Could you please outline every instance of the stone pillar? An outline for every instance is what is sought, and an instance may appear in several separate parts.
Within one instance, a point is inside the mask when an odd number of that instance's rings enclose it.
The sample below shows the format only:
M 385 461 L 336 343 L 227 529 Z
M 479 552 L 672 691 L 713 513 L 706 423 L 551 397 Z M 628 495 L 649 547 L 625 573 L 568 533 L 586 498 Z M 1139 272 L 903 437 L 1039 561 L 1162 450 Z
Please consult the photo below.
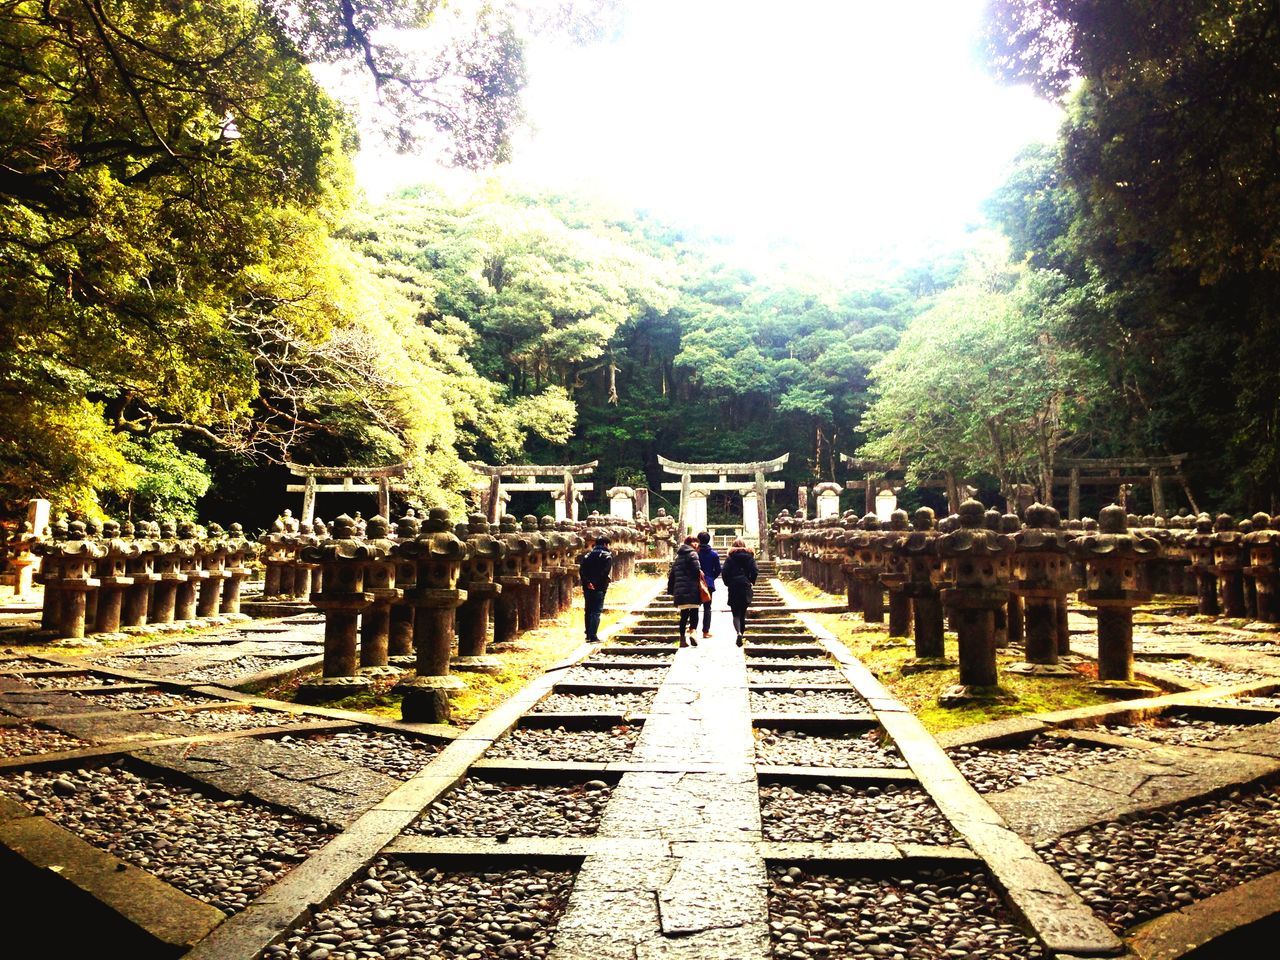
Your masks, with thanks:
M 1076 673 L 1059 664 L 1058 625 L 1059 604 L 1070 584 L 1070 561 L 1067 550 L 1069 537 L 1061 528 L 1058 510 L 1036 502 L 1025 509 L 1026 528 L 1013 533 L 1014 549 L 1010 587 L 1015 597 L 1022 599 L 1025 609 L 1023 629 L 1025 638 L 1025 661 L 1007 667 L 1008 672 L 1054 677 L 1075 677 Z
M 255 545 L 245 539 L 242 526 L 238 523 L 232 523 L 229 532 L 228 552 L 226 573 L 227 578 L 223 589 L 219 613 L 231 619 L 243 619 L 240 608 L 242 582 L 249 577 L 250 572 L 245 562 L 255 551 Z
M 1151 594 L 1139 588 L 1140 581 L 1139 564 L 1147 558 L 1159 555 L 1159 543 L 1155 539 L 1129 534 L 1124 509 L 1114 504 L 1101 511 L 1097 533 L 1086 534 L 1068 544 L 1070 552 L 1087 565 L 1087 587 L 1079 592 L 1081 601 L 1097 609 L 1099 690 L 1130 697 L 1135 690 L 1148 693 L 1152 685 L 1135 682 L 1133 676 L 1132 624 L 1133 608 L 1150 599 Z
M 636 513 L 636 499 L 637 493 L 635 489 L 627 486 L 617 486 L 606 491 L 610 502 L 610 515 L 629 522 L 635 519 Z
M 322 565 L 326 573 L 323 592 L 311 594 L 310 601 L 325 614 L 323 677 L 307 680 L 298 688 L 299 699 L 313 702 L 340 698 L 372 687 L 369 677 L 357 676 L 358 631 L 360 615 L 374 600 L 365 589 L 366 564 L 369 557 L 368 549 L 356 535 L 355 520 L 344 514 L 334 521 L 333 538 L 322 543 L 308 543 L 302 549 L 301 560 Z
M 396 586 L 401 592 L 401 598 L 392 605 L 389 615 L 388 662 L 403 667 L 411 666 L 415 662 L 413 643 L 416 608 L 406 599 L 416 588 L 417 565 L 412 558 L 402 556 L 400 550 L 395 549 L 392 557 L 396 562 Z M 417 539 L 420 533 L 420 521 L 410 512 L 397 522 L 397 539 L 399 544 L 409 543 Z
M 1244 538 L 1249 552 L 1245 573 L 1255 585 L 1255 590 L 1257 618 L 1262 622 L 1273 623 L 1280 621 L 1280 611 L 1277 607 L 1276 594 L 1278 563 L 1280 556 L 1280 531 L 1273 528 L 1273 519 L 1263 512 L 1253 516 L 1254 530 Z
M 1242 534 L 1236 530 L 1234 522 L 1228 514 L 1221 514 L 1215 519 L 1213 541 L 1213 562 L 1209 569 L 1217 579 L 1220 608 L 1223 616 L 1231 618 L 1242 618 L 1246 616 L 1243 573 L 1245 552 Z
M 117 523 L 109 522 L 104 527 L 105 542 L 100 545 L 104 553 L 97 562 L 97 575 L 99 582 L 99 599 L 95 615 L 94 632 L 112 634 L 120 632 L 125 594 L 134 584 L 133 578 L 128 575 L 127 564 L 135 552 L 134 545 L 119 538 L 120 529 Z
M 694 534 L 706 530 L 708 518 L 707 505 L 708 491 L 704 488 L 696 486 L 690 488 L 688 496 L 688 502 L 685 509 L 685 527 L 681 534 L 680 540 L 689 533 Z
M 217 617 L 221 609 L 224 584 L 230 578 L 226 568 L 228 549 L 225 533 L 219 525 L 211 524 L 209 528 L 209 537 L 201 545 L 200 551 L 205 575 L 200 584 L 196 615 L 203 619 Z
M 1213 520 L 1206 514 L 1200 514 L 1195 521 L 1195 532 L 1185 540 L 1190 557 L 1190 570 L 1196 580 L 1199 615 L 1216 616 L 1220 613 L 1217 579 L 1214 570 L 1213 553 L 1214 549 Z
M 955 664 L 945 659 L 943 612 L 940 594 L 942 582 L 942 564 L 937 552 L 937 532 L 934 526 L 934 512 L 928 507 L 917 509 L 912 519 L 912 530 L 892 548 L 904 561 L 907 580 L 902 592 L 911 599 L 913 610 L 915 659 L 903 665 L 904 672 L 943 668 Z
M 59 633 L 65 639 L 81 639 L 86 635 L 87 595 L 99 587 L 100 582 L 95 575 L 96 561 L 106 553 L 101 546 L 85 538 L 85 524 L 79 521 L 69 523 L 67 540 L 57 546 L 60 555 L 58 591 L 61 595 Z
M 126 595 L 121 620 L 122 626 L 126 628 L 143 627 L 149 620 L 154 586 L 161 578 L 154 572 L 154 558 L 159 545 L 145 533 L 133 540 L 134 551 L 127 564 L 127 572 L 133 582 Z
M 462 569 L 459 585 L 466 591 L 467 599 L 458 609 L 457 623 L 458 641 L 458 657 L 454 664 L 455 669 L 489 673 L 501 672 L 501 661 L 487 655 L 490 613 L 494 600 L 502 593 L 503 587 L 494 579 L 507 549 L 505 541 L 488 534 L 488 525 L 483 516 L 477 514 L 470 517 L 468 526 L 459 525 L 458 534 L 466 532 L 469 556 Z
M 1012 553 L 1014 541 L 1008 536 L 984 527 L 985 509 L 977 500 L 967 500 L 961 506 L 959 516 L 960 529 L 939 537 L 937 547 L 945 566 L 944 575 L 951 585 L 943 591 L 943 604 L 953 616 L 959 643 L 960 684 L 939 696 L 939 704 L 949 706 L 980 700 L 1004 699 L 999 692 L 996 660 L 995 613 L 1007 606 L 1008 584 L 1000 579 L 998 559 Z
M 362 611 L 360 633 L 360 674 L 368 676 L 399 674 L 400 668 L 389 665 L 391 612 L 393 606 L 403 601 L 404 591 L 397 581 L 397 573 L 400 565 L 393 554 L 397 543 L 389 538 L 390 524 L 387 518 L 376 514 L 366 522 L 365 548 L 368 552 L 364 575 L 364 591 L 373 601 Z

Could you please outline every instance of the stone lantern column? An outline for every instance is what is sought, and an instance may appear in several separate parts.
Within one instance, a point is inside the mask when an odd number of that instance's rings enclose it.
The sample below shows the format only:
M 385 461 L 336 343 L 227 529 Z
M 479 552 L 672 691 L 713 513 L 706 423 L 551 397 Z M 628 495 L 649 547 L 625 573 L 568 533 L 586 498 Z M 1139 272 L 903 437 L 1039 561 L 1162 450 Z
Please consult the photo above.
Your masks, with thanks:
M 467 557 L 468 546 L 453 533 L 448 511 L 440 508 L 432 508 L 422 528 L 422 534 L 417 540 L 397 545 L 400 555 L 414 560 L 417 565 L 416 586 L 405 598 L 416 607 L 414 640 L 417 659 L 416 678 L 400 686 L 404 693 L 402 716 L 407 722 L 439 722 L 448 715 L 447 692 L 465 687 L 461 680 L 450 675 L 450 663 L 455 640 L 456 610 L 467 599 L 466 593 L 458 588 L 461 566 Z
M 190 621 L 196 618 L 198 592 L 202 581 L 208 576 L 201 566 L 200 545 L 196 537 L 197 531 L 194 523 L 184 521 L 178 525 L 178 537 L 176 547 L 179 578 L 176 599 L 176 607 L 174 616 L 177 621 Z
M 1245 554 L 1242 534 L 1236 530 L 1234 520 L 1228 514 L 1220 514 L 1215 520 L 1212 540 L 1213 562 L 1209 567 L 1210 572 L 1217 578 L 1220 608 L 1223 616 L 1231 618 L 1242 618 L 1246 616 L 1243 573 Z
M 504 652 L 515 648 L 516 640 L 519 633 L 519 611 L 524 595 L 530 588 L 531 580 L 525 573 L 528 554 L 531 548 L 531 542 L 520 533 L 515 516 L 505 515 L 500 520 L 499 534 L 505 545 L 503 556 L 499 559 L 497 581 L 503 589 L 494 600 L 494 633 L 493 650 Z
M 160 579 L 155 585 L 152 600 L 152 607 L 149 617 L 151 623 L 162 626 L 173 624 L 175 620 L 177 595 L 180 585 L 185 582 L 185 576 L 179 569 L 181 559 L 179 542 L 176 538 L 176 528 L 172 521 L 163 521 L 160 526 L 155 562 L 155 570 Z
M 34 568 L 37 562 L 37 556 L 31 551 L 38 538 L 32 531 L 28 523 L 24 521 L 18 533 L 8 543 L 8 567 L 13 572 L 14 582 L 14 599 L 21 601 L 32 591 Z
M 59 590 L 61 579 L 61 542 L 66 540 L 68 533 L 68 524 L 61 516 L 50 527 L 51 539 L 33 544 L 33 552 L 41 558 L 41 572 L 33 579 L 44 587 L 41 623 L 41 631 L 54 632 L 60 627 L 62 613 L 61 608 L 62 595 Z
M 901 591 L 911 599 L 913 607 L 915 658 L 902 666 L 903 674 L 954 666 L 955 662 L 945 657 L 944 620 L 941 593 L 943 566 L 937 551 L 938 532 L 934 525 L 934 513 L 931 508 L 923 507 L 917 510 L 912 519 L 912 530 L 892 549 L 904 561 L 907 579 Z
M 303 546 L 304 562 L 320 564 L 325 570 L 324 591 L 310 595 L 310 602 L 322 611 L 325 617 L 323 677 L 310 679 L 299 687 L 299 698 L 312 701 L 336 699 L 373 687 L 370 677 L 357 675 L 358 628 L 360 615 L 375 599 L 365 588 L 366 565 L 369 558 L 369 549 L 356 535 L 355 521 L 345 514 L 334 520 L 334 537 L 326 542 Z
M 1214 572 L 1214 545 L 1213 521 L 1208 514 L 1201 513 L 1195 521 L 1195 532 L 1186 538 L 1185 542 L 1190 558 L 1190 571 L 1196 579 L 1198 603 L 1197 613 L 1206 616 L 1218 616 L 1220 609 L 1216 576 Z
M 151 615 L 152 597 L 155 586 L 161 578 L 154 570 L 155 557 L 160 545 L 153 538 L 159 530 L 153 532 L 149 524 L 143 523 L 136 528 L 132 544 L 134 549 L 127 562 L 127 574 L 134 582 L 126 594 L 121 619 L 122 626 L 127 629 L 145 627 Z
M 1070 583 L 1069 537 L 1060 525 L 1060 515 L 1056 509 L 1036 502 L 1025 510 L 1026 528 L 1012 534 L 1014 542 L 1013 569 L 1010 589 L 1025 604 L 1025 661 L 1005 668 L 1010 672 L 1053 677 L 1075 677 L 1074 671 L 1060 664 L 1057 636 L 1057 613 L 1060 598 L 1064 597 Z
M 99 599 L 95 616 L 94 633 L 115 634 L 121 630 L 123 604 L 126 592 L 134 585 L 134 579 L 128 575 L 128 563 L 137 552 L 136 545 L 120 538 L 120 525 L 113 521 L 108 521 L 104 526 L 105 541 L 101 544 L 103 553 L 97 562 L 97 577 L 99 581 Z
M 226 579 L 221 598 L 219 613 L 233 621 L 248 619 L 240 611 L 241 590 L 243 582 L 250 574 L 249 568 L 244 564 L 256 553 L 256 545 L 245 538 L 242 524 L 232 523 L 229 530 L 228 549 L 226 560 Z
M 458 657 L 452 662 L 456 670 L 489 673 L 499 673 L 503 666 L 497 658 L 486 655 L 489 630 L 490 611 L 495 600 L 504 590 L 495 578 L 507 548 L 505 541 L 489 534 L 487 521 L 482 514 L 472 514 L 466 526 L 458 525 L 458 536 L 466 532 L 469 556 L 462 569 L 460 585 L 466 592 L 467 600 L 457 609 Z
M 360 634 L 360 663 L 358 673 L 365 676 L 396 675 L 402 672 L 398 667 L 389 665 L 391 612 L 394 605 L 403 600 L 405 590 L 396 582 L 399 564 L 393 554 L 397 543 L 389 538 L 390 524 L 387 518 L 377 515 L 366 520 L 364 548 L 368 551 L 365 566 L 364 589 L 372 601 L 361 613 Z
M 61 619 L 59 630 L 61 637 L 69 639 L 82 639 L 86 632 L 87 595 L 98 588 L 100 581 L 94 576 L 96 562 L 105 552 L 101 546 L 85 538 L 86 525 L 78 520 L 69 524 L 67 540 L 57 546 L 61 556 L 58 589 L 61 594 Z
M 1125 510 L 1114 503 L 1100 512 L 1098 533 L 1087 533 L 1069 544 L 1069 552 L 1087 566 L 1087 587 L 1079 592 L 1079 599 L 1097 610 L 1099 690 L 1123 696 L 1145 695 L 1154 689 L 1151 685 L 1134 681 L 1133 673 L 1132 621 L 1134 608 L 1150 599 L 1151 593 L 1140 588 L 1141 578 L 1139 567 L 1146 558 L 1158 556 L 1159 544 L 1155 539 L 1128 534 Z
M 388 664 L 408 669 L 416 665 L 413 643 L 416 609 L 407 598 L 416 587 L 417 563 L 402 553 L 400 545 L 415 541 L 420 534 L 421 523 L 411 508 L 397 523 L 396 538 L 397 546 L 392 552 L 392 558 L 396 564 L 396 588 L 401 591 L 401 599 L 393 603 L 389 612 L 388 641 Z
M 677 519 L 667 515 L 665 508 L 659 507 L 657 511 L 657 515 L 652 521 L 652 525 L 655 544 L 655 557 L 661 560 L 669 560 L 673 558 L 676 545 L 676 531 Z
M 526 558 L 525 572 L 530 581 L 529 589 L 522 594 L 518 611 L 520 632 L 526 632 L 538 629 L 541 623 L 542 593 L 551 579 L 551 574 L 543 570 L 548 553 L 548 540 L 538 530 L 537 518 L 528 514 L 522 521 L 522 530 L 530 545 Z
M 884 600 L 884 588 L 879 579 L 882 567 L 880 522 L 874 513 L 867 513 L 858 523 L 858 529 L 856 533 L 846 538 L 846 554 L 852 546 L 852 560 L 849 569 L 860 590 L 862 614 L 864 622 L 879 624 L 885 621 Z
M 1256 513 L 1253 518 L 1254 530 L 1243 538 L 1248 552 L 1247 565 L 1244 570 L 1255 586 L 1257 616 L 1260 621 L 1268 623 L 1280 622 L 1280 610 L 1277 606 L 1276 593 L 1278 560 L 1280 560 L 1280 530 L 1275 529 L 1277 520 L 1264 513 Z
M 204 619 L 217 618 L 221 609 L 224 586 L 230 575 L 227 571 L 227 561 L 229 545 L 224 531 L 219 524 L 214 523 L 209 525 L 207 538 L 201 542 L 199 551 L 205 576 L 200 583 L 197 604 L 197 617 Z
M 909 517 L 905 510 L 896 509 L 890 512 L 888 522 L 889 528 L 879 539 L 877 543 L 880 561 L 880 582 L 888 591 L 888 633 L 890 638 L 905 638 L 911 636 L 912 609 L 910 596 L 905 589 L 909 579 L 908 566 L 905 556 L 896 549 L 907 537 L 910 526 Z
M 980 700 L 1004 699 L 999 692 L 995 639 L 996 613 L 1004 609 L 1008 598 L 1008 584 L 999 579 L 997 559 L 1012 552 L 1013 542 L 1009 537 L 984 527 L 985 509 L 979 501 L 969 499 L 960 506 L 959 529 L 938 538 L 938 552 L 944 563 L 944 575 L 951 585 L 942 592 L 943 604 L 953 613 L 959 645 L 959 684 L 939 696 L 940 705 L 949 706 Z

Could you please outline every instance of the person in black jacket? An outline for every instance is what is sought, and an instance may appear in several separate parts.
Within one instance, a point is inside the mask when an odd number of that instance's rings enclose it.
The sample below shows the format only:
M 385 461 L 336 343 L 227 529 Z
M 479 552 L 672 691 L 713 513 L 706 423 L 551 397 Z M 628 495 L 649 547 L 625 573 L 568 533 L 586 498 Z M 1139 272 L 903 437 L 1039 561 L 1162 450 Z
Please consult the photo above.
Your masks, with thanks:
M 714 593 L 716 580 L 721 576 L 721 562 L 718 554 L 710 545 L 711 538 L 709 532 L 703 531 L 697 535 L 697 553 L 702 572 L 704 576 L 709 593 Z M 711 600 L 702 602 L 702 635 L 704 639 L 711 636 L 710 630 L 712 613 L 711 608 Z
M 697 646 L 695 633 L 701 601 L 701 568 L 695 548 L 688 542 L 684 542 L 678 549 L 668 575 L 668 592 L 680 613 L 680 647 Z
M 580 581 L 584 592 L 585 620 L 585 633 L 587 642 L 598 642 L 597 634 L 602 613 L 607 589 L 611 579 L 612 555 L 608 548 L 609 540 L 603 536 L 595 540 L 594 548 L 579 559 Z
M 734 541 L 723 565 L 721 577 L 728 592 L 728 601 L 737 637 L 736 642 L 739 647 L 743 646 L 746 627 L 746 614 L 752 598 L 754 585 L 758 576 L 758 567 L 752 552 L 741 537 Z

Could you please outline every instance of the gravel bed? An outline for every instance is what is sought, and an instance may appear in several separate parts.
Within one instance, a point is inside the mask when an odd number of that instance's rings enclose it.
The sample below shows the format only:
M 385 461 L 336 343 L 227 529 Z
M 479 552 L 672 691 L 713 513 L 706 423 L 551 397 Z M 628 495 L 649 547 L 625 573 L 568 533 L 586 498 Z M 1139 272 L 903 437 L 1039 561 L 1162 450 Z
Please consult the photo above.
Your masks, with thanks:
M 227 732 L 281 726 L 288 726 L 309 722 L 312 718 L 302 714 L 288 712 L 245 708 L 227 708 L 214 710 L 180 711 L 159 715 L 157 719 L 195 727 L 201 730 L 217 732 Z
M 295 816 L 242 800 L 218 800 L 189 788 L 142 777 L 117 766 L 71 771 L 27 771 L 0 777 L 0 791 L 91 843 L 163 879 L 192 896 L 233 914 L 331 836 L 324 828 Z
M 604 762 L 629 759 L 638 740 L 642 725 L 618 725 L 608 729 L 571 729 L 560 726 L 552 728 L 518 727 L 496 742 L 486 752 L 486 757 L 493 758 L 582 762 Z
M 752 660 L 747 663 L 748 670 L 766 671 L 777 674 L 783 671 L 773 668 L 779 664 L 786 665 L 782 670 L 808 668 L 830 668 L 834 666 L 831 658 L 815 656 L 787 656 L 784 651 L 775 654 L 771 653 L 763 656 L 752 653 Z
M 12 726 L 0 726 L 0 757 L 19 757 L 81 749 L 90 746 L 84 741 L 57 730 L 28 724 Z
M 871 711 L 865 700 L 853 690 L 777 690 L 752 690 L 749 694 L 752 714 L 781 714 L 794 713 L 803 714 L 826 713 L 866 713 Z
M 85 686 L 109 686 L 133 681 L 98 676 L 85 673 L 71 673 L 73 674 L 15 675 L 15 678 L 31 687 L 39 689 L 72 689 Z
M 666 675 L 666 668 L 593 668 L 578 666 L 566 672 L 562 681 L 595 684 L 637 684 L 656 685 L 661 683 Z
M 565 693 L 553 692 L 539 701 L 532 712 L 554 712 L 626 714 L 649 712 L 657 691 L 627 691 L 614 693 Z
M 594 656 L 587 662 L 592 663 L 605 661 L 623 666 L 638 666 L 643 667 L 647 665 L 652 668 L 668 666 L 674 661 L 675 650 L 666 655 L 601 653 Z
M 917 958 L 1041 958 L 1047 955 L 1040 944 L 1023 933 L 990 885 L 981 875 L 933 870 L 911 878 L 879 879 L 846 876 L 778 866 L 770 868 L 769 911 L 773 957 L 795 960 L 854 957 Z
M 168 707 L 195 706 L 210 703 L 210 698 L 166 692 L 157 690 L 147 691 L 126 691 L 119 693 L 77 693 L 77 699 L 93 704 L 115 710 L 135 710 Z
M 755 731 L 756 759 L 761 764 L 784 765 L 847 767 L 884 767 L 905 768 L 907 765 L 893 745 L 882 743 L 882 732 L 876 729 L 838 734 L 759 728 Z
M 521 836 L 544 837 L 590 836 L 595 834 L 613 786 L 599 780 L 578 784 L 524 784 L 492 782 L 468 778 L 433 804 L 424 815 L 408 828 L 408 832 L 433 836 Z
M 1037 737 L 1025 746 L 1006 749 L 992 749 L 975 746 L 961 746 L 947 752 L 961 773 L 978 793 L 996 793 L 1047 776 L 1059 775 L 1075 770 L 1139 756 L 1145 752 L 1138 748 L 1122 748 L 1082 743 L 1051 737 Z
M 1155 720 L 1129 725 L 1113 725 L 1106 728 L 1108 733 L 1160 743 L 1186 746 L 1206 742 L 1252 728 L 1261 729 L 1264 725 L 1245 723 L 1220 722 L 1208 719 L 1173 716 L 1163 716 Z M 1280 721 L 1273 721 L 1273 729 L 1280 728 Z
M 275 666 L 281 665 L 279 661 L 274 661 L 255 656 L 241 656 L 230 660 L 191 670 L 177 675 L 177 679 L 192 682 L 216 682 L 254 675 Z
M 820 685 L 847 684 L 848 680 L 843 672 L 832 667 L 821 669 L 769 669 L 747 668 L 747 679 L 749 684 L 815 684 Z
M 1185 805 L 1127 821 L 1102 825 L 1035 845 L 1042 857 L 1059 871 L 1097 914 L 1118 931 L 1280 869 L 1280 786 L 1273 784 L 1251 791 L 1238 791 L 1215 801 Z
M 813 785 L 766 784 L 759 787 L 764 838 L 770 840 L 908 843 L 940 845 L 962 845 L 961 840 L 925 792 L 913 786 L 817 783 Z
M 261 654 L 280 657 L 319 656 L 323 654 L 323 645 L 320 641 L 314 643 L 295 641 L 247 640 L 237 646 L 237 652 L 243 651 L 246 655 Z
M 1139 668 L 1144 665 L 1153 667 L 1176 676 L 1209 686 L 1232 685 L 1260 681 L 1269 678 L 1265 675 L 1248 671 L 1228 669 L 1208 662 L 1193 659 L 1145 660 L 1138 659 Z
M 400 780 L 406 780 L 417 774 L 442 751 L 443 746 L 436 742 L 381 730 L 361 730 L 357 732 L 345 732 L 304 736 L 285 735 L 271 741 L 282 746 L 325 759 L 336 759 L 374 770 Z
M 514 868 L 490 873 L 444 871 L 438 868 L 413 866 L 395 860 L 379 859 L 366 871 L 340 902 L 318 913 L 306 927 L 264 951 L 262 959 L 357 960 L 370 957 L 439 959 L 452 958 L 542 958 L 549 954 L 557 924 L 566 907 L 574 876 L 570 871 Z
M 0 659 L 0 676 L 4 676 L 17 671 L 46 668 L 53 664 L 30 657 L 14 657 L 10 658 Z

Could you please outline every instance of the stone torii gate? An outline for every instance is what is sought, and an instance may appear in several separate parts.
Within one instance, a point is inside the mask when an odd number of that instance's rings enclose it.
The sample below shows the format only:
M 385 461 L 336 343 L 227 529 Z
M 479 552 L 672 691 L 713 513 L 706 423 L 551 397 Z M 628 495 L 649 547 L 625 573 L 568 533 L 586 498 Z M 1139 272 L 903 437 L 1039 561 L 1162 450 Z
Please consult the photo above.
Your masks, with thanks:
M 680 475 L 680 483 L 665 483 L 660 486 L 663 491 L 680 491 L 678 527 L 681 538 L 685 535 L 688 507 L 696 476 L 717 476 L 717 481 L 699 481 L 695 485 L 704 492 L 712 490 L 727 490 L 742 494 L 744 498 L 744 528 L 750 527 L 746 521 L 747 501 L 754 496 L 761 556 L 766 559 L 770 556 L 769 533 L 767 514 L 767 491 L 785 489 L 785 484 L 780 481 L 765 482 L 765 474 L 780 471 L 789 459 L 789 452 L 773 460 L 744 463 L 712 463 L 692 464 L 673 461 L 659 455 L 657 459 L 665 472 Z M 751 478 L 750 486 L 742 479 L 730 480 L 731 476 Z
M 303 494 L 303 504 L 300 522 L 309 524 L 314 520 L 316 495 L 320 493 L 363 493 L 376 494 L 378 501 L 377 515 L 390 519 L 390 495 L 392 491 L 407 492 L 407 485 L 392 482 L 392 478 L 403 476 L 406 471 L 406 464 L 402 463 L 381 467 L 329 467 L 304 465 L 288 462 L 286 466 L 294 476 L 304 478 L 304 483 L 286 485 L 286 492 Z M 317 481 L 332 479 L 343 482 L 322 484 Z
M 1054 486 L 1068 485 L 1068 519 L 1078 519 L 1080 514 L 1080 491 L 1082 486 L 1115 486 L 1119 488 L 1115 501 L 1127 509 L 1127 487 L 1134 485 L 1150 485 L 1153 513 L 1160 516 L 1167 516 L 1162 483 L 1162 470 L 1172 470 L 1172 478 L 1179 483 L 1193 511 L 1200 513 L 1181 467 L 1188 454 L 1176 454 L 1168 456 L 1140 458 L 1060 458 L 1054 465 L 1056 474 L 1059 470 L 1068 470 L 1068 479 L 1054 477 Z M 1128 473 L 1124 471 L 1145 471 L 1145 473 Z
M 491 524 L 500 521 L 502 492 L 545 492 L 554 495 L 559 492 L 563 495 L 564 516 L 556 518 L 578 521 L 578 494 L 583 491 L 590 492 L 595 489 L 592 483 L 576 483 L 574 477 L 593 474 L 598 464 L 598 460 L 578 465 L 510 465 L 492 466 L 474 462 L 469 464 L 477 473 L 488 478 L 487 488 L 481 491 L 482 509 Z M 539 482 L 537 478 L 561 476 L 561 482 Z M 521 482 L 503 483 L 503 477 L 526 478 Z

